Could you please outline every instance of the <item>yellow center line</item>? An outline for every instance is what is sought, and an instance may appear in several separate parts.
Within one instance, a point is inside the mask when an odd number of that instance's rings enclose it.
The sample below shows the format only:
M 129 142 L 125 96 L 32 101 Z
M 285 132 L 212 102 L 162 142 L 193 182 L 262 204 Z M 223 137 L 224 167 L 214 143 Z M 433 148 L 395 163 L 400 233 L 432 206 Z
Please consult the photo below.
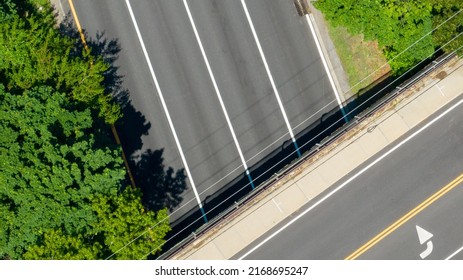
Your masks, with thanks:
M 73 16 L 76 26 L 80 35 L 82 41 L 86 50 L 88 50 L 88 48 L 84 34 L 81 27 L 80 22 L 78 18 L 77 13 L 76 11 L 72 0 L 68 0 L 68 2 L 70 6 L 71 12 Z
M 135 181 L 129 166 L 128 163 L 123 147 L 122 147 L 118 133 L 114 124 L 111 124 L 111 129 L 113 133 L 116 143 L 121 146 L 122 153 L 122 157 L 132 186 L 132 188 L 136 188 Z M 68 0 L 70 7 L 76 26 L 85 49 L 88 51 L 89 49 L 79 20 L 72 0 Z
M 456 178 L 451 182 L 428 198 L 416 207 L 395 222 L 385 229 L 380 233 L 369 241 L 359 248 L 354 252 L 345 258 L 347 260 L 352 260 L 357 258 L 386 237 L 394 231 L 399 227 L 408 221 L 422 211 L 441 197 L 450 191 L 463 182 L 463 173 Z

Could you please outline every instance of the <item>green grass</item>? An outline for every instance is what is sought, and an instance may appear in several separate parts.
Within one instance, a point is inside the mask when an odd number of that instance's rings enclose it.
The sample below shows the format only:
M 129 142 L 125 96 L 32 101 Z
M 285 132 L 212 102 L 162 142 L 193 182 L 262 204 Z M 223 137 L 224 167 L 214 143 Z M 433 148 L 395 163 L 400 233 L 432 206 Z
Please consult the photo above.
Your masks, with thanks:
M 356 94 L 363 88 L 367 87 L 375 81 L 390 71 L 390 68 L 383 54 L 379 48 L 376 42 L 368 42 L 363 40 L 363 35 L 350 35 L 345 27 L 333 27 L 328 24 L 328 28 L 333 42 L 349 81 L 351 89 L 351 95 Z
M 30 3 L 34 3 L 35 4 L 39 7 L 39 6 L 43 6 L 47 4 L 50 1 L 48 0 L 30 0 Z

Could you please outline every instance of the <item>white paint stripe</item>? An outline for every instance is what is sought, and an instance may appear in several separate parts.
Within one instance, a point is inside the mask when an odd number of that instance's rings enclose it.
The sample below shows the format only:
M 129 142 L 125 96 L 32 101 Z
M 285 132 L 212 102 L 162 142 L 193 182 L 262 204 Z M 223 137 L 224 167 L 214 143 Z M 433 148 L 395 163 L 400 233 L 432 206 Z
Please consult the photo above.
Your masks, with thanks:
M 64 18 L 66 15 L 66 14 L 63 7 L 61 0 L 58 1 L 58 2 L 62 17 Z
M 126 0 L 126 4 L 127 6 L 133 23 L 140 43 L 153 80 L 160 99 L 162 105 L 166 115 L 169 125 L 173 135 L 181 158 L 194 193 L 197 201 L 200 208 L 202 208 L 202 204 L 195 185 L 189 168 L 184 154 L 172 121 L 161 90 L 148 54 L 144 43 L 136 20 L 131 6 L 129 0 Z
M 283 211 L 279 205 L 280 204 L 276 202 L 275 199 L 272 199 L 272 201 L 275 205 L 281 214 L 282 212 L 283 214 Z
M 293 142 L 296 142 L 294 134 L 290 124 L 279 94 L 268 65 L 266 58 L 264 54 L 259 40 L 248 10 L 246 4 L 244 0 L 241 0 L 242 5 L 244 10 L 249 24 L 253 35 L 257 45 L 259 52 L 261 56 L 268 76 L 272 87 L 275 94 L 276 98 L 284 119 L 286 125 L 290 135 Z
M 274 237 L 283 231 L 315 208 L 351 182 L 372 167 L 396 150 L 433 124 L 463 103 L 463 100 L 460 101 L 442 113 L 434 119 L 429 122 L 421 128 L 412 134 L 392 148 L 368 165 L 355 174 L 315 203 L 310 207 L 297 216 L 265 239 L 250 250 L 237 259 L 241 260 L 243 259 L 266 243 Z
M 232 125 L 222 98 L 217 84 L 207 57 L 204 49 L 198 32 L 196 27 L 191 13 L 188 4 L 186 0 L 183 0 L 185 7 L 195 35 L 200 48 L 202 54 L 207 68 L 220 104 L 224 114 L 233 139 L 238 152 L 242 162 L 243 167 L 247 172 L 248 168 L 244 157 L 237 138 Z
M 442 90 L 442 89 L 437 82 L 436 84 L 435 84 L 439 91 L 443 97 L 447 97 L 446 96 Z
M 449 260 L 459 253 L 463 250 L 463 247 L 462 247 L 455 252 L 445 259 L 445 260 Z
M 328 77 L 330 83 L 333 90 L 335 94 L 335 96 L 340 108 L 342 109 L 343 107 L 339 92 L 338 91 L 335 85 L 333 77 L 329 68 L 323 52 L 317 35 L 310 17 L 309 14 L 306 14 L 306 19 L 309 25 L 310 30 L 313 36 L 315 42 L 324 67 Z

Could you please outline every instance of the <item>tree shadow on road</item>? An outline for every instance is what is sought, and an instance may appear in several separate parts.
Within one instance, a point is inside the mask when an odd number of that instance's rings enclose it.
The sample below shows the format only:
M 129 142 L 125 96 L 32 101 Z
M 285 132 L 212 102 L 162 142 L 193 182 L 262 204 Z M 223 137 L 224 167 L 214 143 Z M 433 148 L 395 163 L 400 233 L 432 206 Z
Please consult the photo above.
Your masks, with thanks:
M 142 203 L 149 210 L 156 211 L 166 207 L 171 211 L 177 207 L 182 201 L 182 195 L 187 187 L 186 182 L 186 176 L 183 169 L 175 170 L 164 165 L 163 148 L 156 150 L 143 150 L 142 136 L 148 136 L 151 128 L 151 123 L 147 121 L 144 115 L 133 106 L 131 98 L 131 92 L 123 86 L 124 76 L 119 74 L 119 68 L 116 63 L 122 49 L 117 39 L 108 39 L 103 31 L 90 36 L 84 31 L 87 44 L 93 55 L 99 56 L 110 66 L 105 73 L 103 82 L 106 93 L 111 95 L 116 103 L 120 105 L 123 116 L 116 122 L 115 127 L 119 137 L 121 145 L 125 154 L 136 185 L 142 192 Z M 61 23 L 58 30 L 64 35 L 76 39 L 76 53 L 82 52 L 84 46 L 80 39 L 80 34 L 74 26 L 72 15 L 69 13 Z
M 143 193 L 143 203 L 149 210 L 157 210 L 166 206 L 171 211 L 182 202 L 183 199 L 181 195 L 186 188 L 186 176 L 184 170 L 180 169 L 176 171 L 171 167 L 165 168 L 162 155 L 163 153 L 163 149 L 154 151 L 148 150 L 134 159 L 135 167 L 135 172 L 134 176 L 139 178 L 137 182 Z M 143 174 L 151 174 L 151 176 L 146 176 Z

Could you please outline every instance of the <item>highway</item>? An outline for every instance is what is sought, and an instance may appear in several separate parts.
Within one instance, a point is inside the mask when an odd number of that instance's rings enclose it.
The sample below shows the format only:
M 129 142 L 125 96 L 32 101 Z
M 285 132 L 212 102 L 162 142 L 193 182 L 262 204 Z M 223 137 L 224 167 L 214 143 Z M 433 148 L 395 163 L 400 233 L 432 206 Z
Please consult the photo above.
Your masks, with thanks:
M 322 197 L 346 181 L 346 185 L 316 207 L 297 220 L 287 219 L 238 254 L 236 258 L 243 256 L 247 259 L 416 259 L 463 259 L 463 211 L 461 207 L 463 200 L 463 121 L 463 102 L 458 99 L 430 117 L 423 123 L 387 147 L 376 156 L 354 170 L 319 196 Z M 314 201 L 297 212 L 302 212 L 318 201 Z M 363 173 L 358 173 L 368 165 L 372 166 Z M 290 222 L 293 222 L 282 231 L 277 231 Z M 271 237 L 262 245 L 261 241 Z M 391 153 L 383 157 L 390 149 Z M 382 159 L 372 165 L 378 159 Z
M 122 87 L 128 90 L 128 103 L 124 110 L 124 116 L 117 128 L 137 183 L 146 191 L 164 192 L 165 189 L 151 190 L 164 177 L 163 170 L 183 170 L 184 177 L 178 176 L 170 181 L 177 181 L 177 188 L 153 197 L 159 201 L 162 196 L 170 210 L 172 224 L 206 205 L 211 197 L 233 182 L 250 190 L 255 178 L 261 176 L 251 168 L 273 151 L 278 151 L 286 143 L 292 143 L 297 147 L 296 135 L 327 112 L 338 106 L 306 21 L 298 15 L 291 0 L 272 1 L 256 0 L 240 1 L 188 0 L 150 1 L 74 0 L 76 14 L 89 39 L 96 40 L 98 33 L 103 33 L 103 39 L 115 40 L 120 49 L 115 65 L 123 80 Z

